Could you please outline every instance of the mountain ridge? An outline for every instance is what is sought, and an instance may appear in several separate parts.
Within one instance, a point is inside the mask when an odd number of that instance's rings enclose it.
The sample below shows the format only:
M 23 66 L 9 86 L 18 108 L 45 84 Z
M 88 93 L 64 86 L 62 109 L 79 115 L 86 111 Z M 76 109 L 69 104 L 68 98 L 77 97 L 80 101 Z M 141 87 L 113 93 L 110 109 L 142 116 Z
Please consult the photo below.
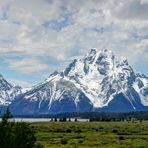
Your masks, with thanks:
M 94 111 L 94 110 L 110 112 L 137 111 L 148 110 L 148 78 L 142 74 L 135 73 L 131 66 L 130 66 L 125 58 L 121 58 L 114 55 L 111 50 L 103 49 L 92 49 L 85 56 L 79 59 L 74 59 L 64 70 L 60 72 L 56 71 L 51 74 L 45 81 L 34 86 L 32 88 L 25 92 L 15 96 L 10 105 L 10 108 L 15 114 L 20 113 L 18 114 L 50 113 L 73 112 Z

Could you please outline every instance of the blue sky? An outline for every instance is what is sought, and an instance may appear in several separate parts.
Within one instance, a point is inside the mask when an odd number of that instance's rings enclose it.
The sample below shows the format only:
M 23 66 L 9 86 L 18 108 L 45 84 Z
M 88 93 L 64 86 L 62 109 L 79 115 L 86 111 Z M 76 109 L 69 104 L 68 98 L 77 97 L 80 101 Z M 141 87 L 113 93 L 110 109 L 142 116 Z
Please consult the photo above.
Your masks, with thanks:
M 48 77 L 54 70 L 62 70 L 73 59 L 85 54 L 92 48 L 106 48 L 112 50 L 117 55 L 122 56 L 127 58 L 131 66 L 133 66 L 136 71 L 140 71 L 148 76 L 148 0 L 70 0 L 0 0 L 0 72 L 6 79 L 14 84 L 19 84 L 25 87 L 33 85 L 42 81 Z

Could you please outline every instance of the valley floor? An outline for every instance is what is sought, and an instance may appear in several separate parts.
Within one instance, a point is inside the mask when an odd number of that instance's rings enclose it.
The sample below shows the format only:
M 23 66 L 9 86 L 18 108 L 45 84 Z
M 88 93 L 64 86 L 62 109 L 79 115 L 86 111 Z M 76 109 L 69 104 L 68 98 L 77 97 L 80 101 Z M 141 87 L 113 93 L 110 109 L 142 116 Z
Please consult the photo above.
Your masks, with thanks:
M 140 121 L 129 122 L 125 121 L 127 122 L 51 122 L 35 123 L 31 123 L 31 125 L 35 130 L 36 132 L 37 142 L 41 143 L 46 148 L 147 148 L 148 146 L 148 121 L 144 121 L 140 122 Z

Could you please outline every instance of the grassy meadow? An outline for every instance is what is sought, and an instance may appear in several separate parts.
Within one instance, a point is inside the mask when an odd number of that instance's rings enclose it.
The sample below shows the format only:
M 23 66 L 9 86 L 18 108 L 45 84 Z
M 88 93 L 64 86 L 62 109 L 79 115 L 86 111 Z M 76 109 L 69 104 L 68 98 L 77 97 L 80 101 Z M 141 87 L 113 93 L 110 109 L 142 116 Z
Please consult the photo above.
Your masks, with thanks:
M 128 121 L 124 122 L 51 122 L 35 123 L 31 123 L 32 129 L 33 127 L 36 132 L 37 142 L 41 143 L 46 148 L 148 148 L 148 121 L 143 121 L 141 122 L 137 121 L 131 122 L 133 121 L 126 122 Z

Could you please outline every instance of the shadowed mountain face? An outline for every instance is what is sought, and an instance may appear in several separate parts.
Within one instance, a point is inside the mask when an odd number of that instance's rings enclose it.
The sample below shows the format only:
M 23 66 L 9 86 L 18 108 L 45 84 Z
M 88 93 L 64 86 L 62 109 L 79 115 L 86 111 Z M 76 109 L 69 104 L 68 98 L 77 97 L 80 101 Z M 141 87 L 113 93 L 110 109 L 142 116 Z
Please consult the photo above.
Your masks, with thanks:
M 109 50 L 92 49 L 87 55 L 80 59 L 75 59 L 64 71 L 60 72 L 55 72 L 48 77 L 44 82 L 37 85 L 33 87 L 24 93 L 17 95 L 10 105 L 12 112 L 16 114 L 32 114 L 55 113 L 53 114 L 64 112 L 80 112 L 97 110 L 101 111 L 114 112 L 118 112 L 137 111 L 148 110 L 148 78 L 141 74 L 136 74 L 128 63 L 126 59 L 117 57 Z
M 19 96 L 14 100 L 10 106 L 13 112 L 17 114 L 43 114 L 52 113 L 52 114 L 64 112 L 79 112 L 79 111 L 83 112 L 88 111 L 92 111 L 93 106 L 92 105 L 90 101 L 80 89 L 79 89 L 72 83 L 59 77 L 57 80 L 56 78 L 48 82 L 45 82 L 35 87 L 31 90 Z

